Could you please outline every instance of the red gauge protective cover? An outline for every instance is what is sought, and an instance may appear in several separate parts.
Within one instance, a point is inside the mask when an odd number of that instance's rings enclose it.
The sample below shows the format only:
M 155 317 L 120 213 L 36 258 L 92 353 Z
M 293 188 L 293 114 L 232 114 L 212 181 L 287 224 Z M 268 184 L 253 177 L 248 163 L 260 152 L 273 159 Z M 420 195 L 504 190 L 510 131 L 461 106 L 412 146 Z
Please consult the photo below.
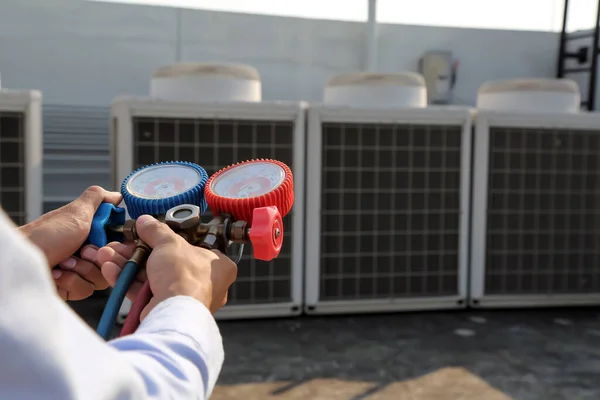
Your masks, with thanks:
M 288 214 L 294 203 L 294 199 L 293 176 L 290 168 L 285 164 L 279 161 L 270 159 L 256 159 L 242 162 L 228 166 L 213 174 L 209 179 L 205 187 L 205 197 L 209 207 L 215 217 L 224 213 L 231 214 L 235 220 L 245 220 L 252 226 L 253 212 L 255 208 L 276 206 L 282 218 Z M 255 197 L 239 198 L 230 198 L 217 195 L 212 189 L 213 182 L 220 176 L 232 168 L 242 165 L 257 162 L 263 162 L 272 163 L 281 167 L 284 171 L 284 177 L 282 183 L 270 192 Z

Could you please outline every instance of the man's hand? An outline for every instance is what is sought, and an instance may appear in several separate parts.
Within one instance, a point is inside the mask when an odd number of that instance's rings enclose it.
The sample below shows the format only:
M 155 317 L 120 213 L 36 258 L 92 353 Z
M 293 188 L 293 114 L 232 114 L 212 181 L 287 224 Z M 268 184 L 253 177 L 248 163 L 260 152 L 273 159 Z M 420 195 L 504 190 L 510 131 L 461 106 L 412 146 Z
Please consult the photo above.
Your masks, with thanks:
M 38 219 L 24 226 L 19 228 L 26 237 L 42 250 L 46 257 L 50 268 L 54 268 L 52 274 L 57 284 L 59 294 L 66 300 L 79 300 L 88 297 L 96 290 L 106 289 L 108 285 L 99 270 L 97 262 L 97 247 L 89 245 L 84 247 L 80 253 L 81 258 L 72 256 L 83 244 L 88 236 L 94 214 L 102 202 L 108 202 L 118 206 L 122 198 L 120 194 L 115 192 L 109 192 L 98 186 L 92 186 L 82 193 L 80 197 L 72 202 L 58 209 L 45 214 Z
M 62 299 L 71 301 L 82 300 L 92 295 L 95 290 L 103 290 L 108 288 L 108 284 L 102 275 L 100 269 L 100 265 L 96 262 L 97 247 L 88 244 L 80 252 L 81 258 L 73 256 L 60 263 L 59 266 L 52 269 L 52 276 L 57 286 L 58 293 Z
M 142 313 L 142 319 L 160 302 L 170 297 L 181 295 L 193 297 L 202 303 L 213 313 L 226 304 L 228 289 L 237 277 L 237 267 L 231 259 L 218 251 L 211 251 L 190 245 L 166 225 L 149 216 L 145 215 L 137 219 L 136 226 L 139 237 L 153 249 L 146 265 L 146 269 L 139 274 L 127 296 L 133 300 L 145 280 L 149 280 L 153 298 Z M 111 243 L 98 251 L 98 260 L 102 265 L 102 272 L 110 286 L 114 285 L 126 261 L 133 254 L 134 244 Z

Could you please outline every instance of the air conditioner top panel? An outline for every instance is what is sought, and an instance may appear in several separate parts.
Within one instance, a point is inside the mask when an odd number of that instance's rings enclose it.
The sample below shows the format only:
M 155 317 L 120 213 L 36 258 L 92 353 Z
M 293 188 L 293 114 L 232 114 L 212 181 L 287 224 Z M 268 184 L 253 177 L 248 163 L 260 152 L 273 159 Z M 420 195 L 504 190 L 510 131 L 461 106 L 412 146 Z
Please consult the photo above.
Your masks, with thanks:
M 159 115 L 164 116 L 220 118 L 241 118 L 245 116 L 253 116 L 260 115 L 264 118 L 287 116 L 294 117 L 308 106 L 306 102 L 279 101 L 257 102 L 238 102 L 226 101 L 204 102 L 178 102 L 162 100 L 149 97 L 121 96 L 112 101 L 111 110 L 112 115 L 124 110 L 129 114 L 136 116 L 152 116 Z
M 560 113 L 524 112 L 496 110 L 477 110 L 473 113 L 475 124 L 484 123 L 491 126 L 518 127 L 549 129 L 581 129 L 600 130 L 600 112 Z
M 400 123 L 404 122 L 415 123 L 437 123 L 441 124 L 456 123 L 464 124 L 471 120 L 471 116 L 474 108 L 454 106 L 456 107 L 398 108 L 363 108 L 338 105 L 315 104 L 311 103 L 308 108 L 310 114 L 317 114 L 321 120 L 331 122 L 368 122 L 391 123 Z
M 478 91 L 479 94 L 486 94 L 506 92 L 539 91 L 564 92 L 576 94 L 580 95 L 580 90 L 578 85 L 575 81 L 568 79 L 555 79 L 533 78 L 531 79 L 519 79 L 499 81 L 492 81 L 484 82 L 480 87 Z
M 214 101 L 192 102 L 185 102 L 164 100 L 151 97 L 125 95 L 115 97 L 111 106 L 122 105 L 133 107 L 181 107 L 208 107 L 221 106 L 225 107 L 230 106 L 236 106 L 252 108 L 272 107 L 281 108 L 290 108 L 307 107 L 308 103 L 303 101 L 267 101 L 255 102 L 233 101 Z
M 20 90 L 0 89 L 0 109 L 8 108 L 12 110 L 17 109 L 25 110 L 28 105 L 32 102 L 38 102 L 42 100 L 42 92 L 37 90 Z
M 216 75 L 233 78 L 260 81 L 260 75 L 257 69 L 247 65 L 227 63 L 220 63 L 214 62 L 208 63 L 180 63 L 161 67 L 154 71 L 152 77 L 155 78 L 160 78 L 188 76 L 197 76 Z
M 326 83 L 326 87 L 356 85 L 393 85 L 406 86 L 425 87 L 425 81 L 422 75 L 417 73 L 409 72 L 373 73 L 375 72 L 353 72 L 351 73 L 341 74 L 333 77 Z

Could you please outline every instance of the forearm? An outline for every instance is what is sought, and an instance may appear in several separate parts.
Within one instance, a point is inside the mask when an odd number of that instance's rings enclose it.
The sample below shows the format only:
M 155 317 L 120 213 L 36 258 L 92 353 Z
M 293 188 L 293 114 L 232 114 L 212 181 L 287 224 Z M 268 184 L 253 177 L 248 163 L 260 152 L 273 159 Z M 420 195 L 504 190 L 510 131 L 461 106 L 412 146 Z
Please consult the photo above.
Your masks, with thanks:
M 120 352 L 145 380 L 148 398 L 208 399 L 214 387 L 222 366 L 224 356 L 221 336 L 213 317 L 205 306 L 190 297 L 178 296 L 167 299 L 154 308 L 144 320 L 135 334 L 114 340 L 108 343 Z

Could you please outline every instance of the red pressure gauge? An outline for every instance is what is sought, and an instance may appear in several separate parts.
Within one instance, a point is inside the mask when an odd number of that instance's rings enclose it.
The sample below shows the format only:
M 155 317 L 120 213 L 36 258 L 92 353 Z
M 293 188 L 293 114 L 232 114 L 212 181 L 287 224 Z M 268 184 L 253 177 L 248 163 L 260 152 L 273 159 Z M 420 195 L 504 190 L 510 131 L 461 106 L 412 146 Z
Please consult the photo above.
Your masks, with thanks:
M 212 175 L 205 186 L 205 197 L 213 215 L 217 216 L 224 213 L 231 214 L 235 220 L 246 220 L 250 226 L 250 238 L 253 245 L 255 257 L 264 260 L 271 259 L 279 253 L 283 239 L 283 224 L 281 219 L 288 214 L 294 204 L 293 176 L 289 167 L 283 163 L 275 160 L 265 159 L 259 159 L 238 163 L 227 167 Z

